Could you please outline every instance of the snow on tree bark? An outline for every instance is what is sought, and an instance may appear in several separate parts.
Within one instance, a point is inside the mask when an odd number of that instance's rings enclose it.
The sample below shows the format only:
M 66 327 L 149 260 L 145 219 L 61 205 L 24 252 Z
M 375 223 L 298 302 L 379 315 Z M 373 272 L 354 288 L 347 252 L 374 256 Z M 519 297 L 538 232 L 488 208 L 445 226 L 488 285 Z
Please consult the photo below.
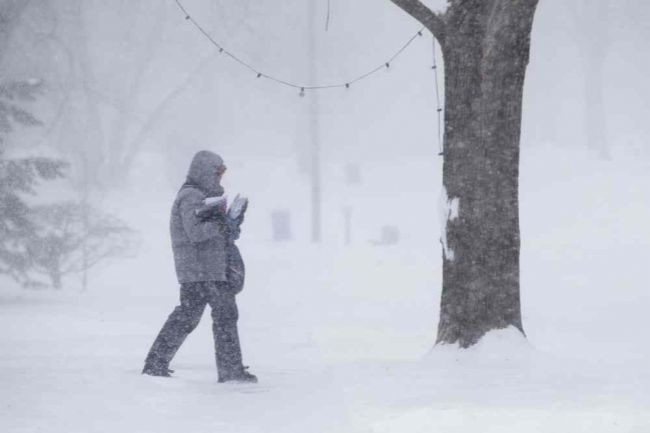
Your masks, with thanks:
M 447 12 L 437 15 L 417 0 L 390 0 L 427 27 L 441 44 L 445 66 L 445 115 L 443 185 L 449 200 L 458 200 L 457 218 L 447 220 L 445 234 L 446 248 L 454 252 L 452 257 L 443 254 L 443 283 L 437 343 L 456 343 L 464 348 L 473 345 L 488 331 L 514 326 L 523 332 L 520 303 L 519 266 L 520 243 L 518 197 L 519 151 L 524 77 L 529 57 L 531 28 L 538 0 L 451 0 Z

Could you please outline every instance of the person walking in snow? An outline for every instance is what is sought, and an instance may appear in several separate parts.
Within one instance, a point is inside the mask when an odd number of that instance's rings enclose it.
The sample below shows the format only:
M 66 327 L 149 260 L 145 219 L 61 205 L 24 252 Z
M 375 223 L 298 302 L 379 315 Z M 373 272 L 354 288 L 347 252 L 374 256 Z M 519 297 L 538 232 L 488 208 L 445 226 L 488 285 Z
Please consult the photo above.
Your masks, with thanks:
M 180 303 L 170 315 L 157 336 L 146 358 L 142 373 L 153 376 L 170 376 L 169 364 L 188 335 L 197 327 L 206 305 L 210 305 L 212 312 L 214 341 L 219 382 L 257 382 L 257 378 L 243 365 L 237 326 L 238 314 L 235 296 L 243 286 L 243 262 L 233 241 L 238 237 L 240 220 L 236 222 L 230 221 L 226 213 L 225 200 L 219 202 L 218 197 L 223 197 L 224 191 L 220 180 L 227 169 L 221 157 L 212 152 L 203 150 L 197 153 L 192 160 L 186 181 L 179 191 L 172 207 L 170 228 L 176 273 L 180 287 Z M 205 204 L 217 202 L 216 206 Z

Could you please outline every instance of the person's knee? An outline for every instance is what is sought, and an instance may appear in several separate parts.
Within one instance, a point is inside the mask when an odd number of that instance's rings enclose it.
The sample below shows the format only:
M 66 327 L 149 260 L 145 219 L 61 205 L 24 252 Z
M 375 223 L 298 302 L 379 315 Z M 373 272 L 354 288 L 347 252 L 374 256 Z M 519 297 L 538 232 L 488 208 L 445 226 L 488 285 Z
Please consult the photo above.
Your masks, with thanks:
M 190 317 L 189 317 L 185 323 L 185 330 L 187 333 L 191 333 L 198 325 L 200 321 L 201 315 L 194 315 Z
M 189 333 L 193 331 L 198 325 L 200 321 L 203 310 L 193 308 L 189 308 L 186 306 L 181 305 L 176 307 L 173 313 L 179 328 L 184 332 Z
M 238 309 L 233 298 L 231 302 L 226 302 L 221 305 L 217 308 L 212 310 L 212 317 L 214 322 L 219 323 L 228 323 L 237 322 L 239 317 Z

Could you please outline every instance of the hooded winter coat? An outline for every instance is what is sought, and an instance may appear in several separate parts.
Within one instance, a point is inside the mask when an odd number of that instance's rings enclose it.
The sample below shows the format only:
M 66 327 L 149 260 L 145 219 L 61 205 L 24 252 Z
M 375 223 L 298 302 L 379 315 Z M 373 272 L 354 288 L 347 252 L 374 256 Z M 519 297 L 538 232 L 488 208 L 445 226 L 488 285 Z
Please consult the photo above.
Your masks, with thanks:
M 179 191 L 172 207 L 170 223 L 170 231 L 176 272 L 179 283 L 183 283 L 207 281 L 226 281 L 226 257 L 227 229 L 224 221 L 216 219 L 201 219 L 196 214 L 196 210 L 202 207 L 204 198 L 223 195 L 224 190 L 220 184 L 219 169 L 224 164 L 221 157 L 211 151 L 200 151 L 194 157 L 190 166 L 186 182 Z

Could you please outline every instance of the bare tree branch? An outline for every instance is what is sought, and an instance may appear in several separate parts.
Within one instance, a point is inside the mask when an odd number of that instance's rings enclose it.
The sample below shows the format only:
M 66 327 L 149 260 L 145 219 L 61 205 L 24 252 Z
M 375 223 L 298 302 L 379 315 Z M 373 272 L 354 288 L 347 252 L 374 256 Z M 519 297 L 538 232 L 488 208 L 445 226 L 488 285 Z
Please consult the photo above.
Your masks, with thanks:
M 214 55 L 210 55 L 201 61 L 201 63 L 191 72 L 186 76 L 184 80 L 171 91 L 167 95 L 151 113 L 145 122 L 141 126 L 134 138 L 130 141 L 126 149 L 126 153 L 123 162 L 127 169 L 139 150 L 142 143 L 148 136 L 151 131 L 158 123 L 166 112 L 170 105 L 192 85 L 197 75 L 201 73 L 209 64 L 214 59 Z
M 419 0 L 390 0 L 396 5 L 413 17 L 430 30 L 439 43 L 442 44 L 445 38 L 446 28 L 445 21 L 437 14 L 425 5 Z

